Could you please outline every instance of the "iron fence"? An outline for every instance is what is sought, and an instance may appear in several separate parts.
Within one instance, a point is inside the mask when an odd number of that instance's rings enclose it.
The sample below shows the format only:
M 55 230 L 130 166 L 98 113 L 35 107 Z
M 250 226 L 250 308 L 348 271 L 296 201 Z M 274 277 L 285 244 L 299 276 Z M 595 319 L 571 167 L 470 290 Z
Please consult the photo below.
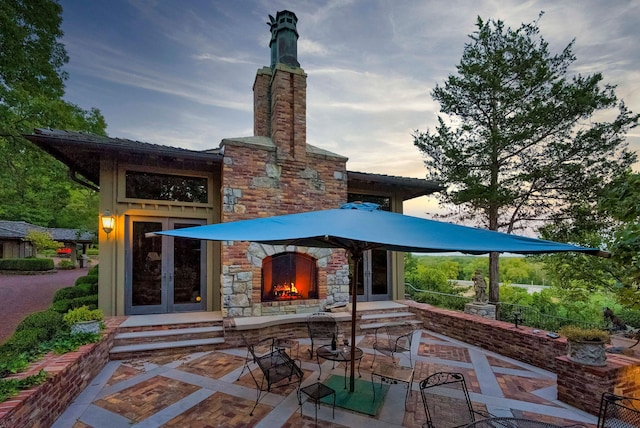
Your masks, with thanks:
M 576 325 L 585 328 L 603 328 L 603 326 L 578 320 L 542 313 L 533 307 L 521 305 L 499 302 L 496 306 L 496 318 L 498 320 L 535 328 L 542 330 L 556 332 L 563 326 L 568 325 Z M 410 290 L 409 297 L 434 306 L 463 311 L 465 304 L 473 302 L 474 298 L 460 295 L 444 293 L 416 288 L 411 283 L 405 283 L 405 287 Z

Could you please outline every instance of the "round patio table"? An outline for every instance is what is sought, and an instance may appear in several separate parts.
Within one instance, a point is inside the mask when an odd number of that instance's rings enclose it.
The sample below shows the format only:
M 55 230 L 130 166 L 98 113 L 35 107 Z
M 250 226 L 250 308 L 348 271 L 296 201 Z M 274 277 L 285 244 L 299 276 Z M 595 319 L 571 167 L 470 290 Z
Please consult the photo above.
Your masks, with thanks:
M 363 350 L 359 348 L 346 345 L 337 346 L 337 350 L 332 350 L 330 345 L 325 345 L 318 348 L 316 352 L 317 357 L 332 361 L 343 362 L 345 365 L 344 375 L 345 381 L 345 389 L 347 389 L 347 369 L 351 359 L 351 353 L 353 349 L 355 361 L 358 361 L 358 371 L 359 377 L 361 377 L 360 368 L 360 361 L 363 356 Z M 318 364 L 321 372 L 321 366 L 318 360 Z
M 562 428 L 561 426 L 544 422 L 519 418 L 497 417 L 495 418 L 490 418 L 477 421 L 466 426 L 466 428 Z

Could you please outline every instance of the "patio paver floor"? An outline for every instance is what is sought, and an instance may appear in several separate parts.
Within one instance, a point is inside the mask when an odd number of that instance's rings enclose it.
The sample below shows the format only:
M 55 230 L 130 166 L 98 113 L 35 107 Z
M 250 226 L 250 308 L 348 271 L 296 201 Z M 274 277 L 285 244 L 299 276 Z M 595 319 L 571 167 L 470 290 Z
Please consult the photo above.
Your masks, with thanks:
M 314 406 L 306 403 L 301 417 L 294 386 L 273 389 L 258 405 L 253 416 L 248 415 L 256 399 L 255 384 L 246 370 L 238 381 L 246 354 L 245 349 L 230 349 L 200 353 L 122 361 L 111 361 L 56 422 L 54 428 L 175 427 L 314 427 Z M 477 408 L 502 416 L 526 417 L 562 425 L 578 423 L 594 427 L 598 418 L 555 400 L 555 374 L 466 344 L 432 332 L 422 331 L 414 344 L 415 383 L 405 411 L 403 385 L 393 385 L 381 410 L 375 418 L 337 408 L 335 419 L 331 418 L 331 407 L 321 405 L 318 414 L 319 426 L 336 428 L 362 426 L 370 428 L 419 427 L 426 421 L 418 386 L 419 380 L 437 371 L 456 371 L 465 374 L 472 400 Z M 318 367 L 316 360 L 308 357 L 308 339 L 300 339 L 299 355 L 304 373 L 303 386 L 317 381 Z M 373 358 L 370 337 L 360 336 L 357 344 L 366 352 L 361 364 L 362 379 L 370 381 L 370 368 Z M 329 362 L 322 362 L 322 379 L 333 373 L 341 375 L 345 367 Z M 377 355 L 376 364 L 389 358 Z M 404 364 L 409 359 L 402 357 Z

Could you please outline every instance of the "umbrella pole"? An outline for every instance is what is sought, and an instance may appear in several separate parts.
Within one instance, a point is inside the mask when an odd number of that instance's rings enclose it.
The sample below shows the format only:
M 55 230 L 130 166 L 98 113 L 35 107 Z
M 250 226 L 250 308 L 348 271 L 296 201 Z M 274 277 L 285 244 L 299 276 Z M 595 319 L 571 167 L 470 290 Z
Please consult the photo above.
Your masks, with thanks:
M 354 270 L 352 282 L 352 309 L 351 332 L 351 345 L 350 378 L 350 391 L 352 394 L 355 390 L 355 348 L 356 326 L 356 316 L 357 294 L 357 284 L 359 272 L 359 263 L 362 258 L 362 250 L 355 250 L 350 254 L 354 264 Z

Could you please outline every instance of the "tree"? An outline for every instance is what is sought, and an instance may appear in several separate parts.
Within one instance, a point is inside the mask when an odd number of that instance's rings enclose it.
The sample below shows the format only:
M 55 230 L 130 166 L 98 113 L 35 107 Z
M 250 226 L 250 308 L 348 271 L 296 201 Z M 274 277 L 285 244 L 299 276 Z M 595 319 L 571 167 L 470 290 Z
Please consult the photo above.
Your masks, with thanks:
M 551 239 L 571 240 L 582 244 L 606 248 L 613 254 L 610 259 L 589 260 L 582 256 L 575 255 L 550 255 L 543 258 L 556 282 L 565 293 L 570 293 L 574 300 L 578 300 L 581 295 L 585 298 L 594 291 L 603 290 L 614 291 L 620 304 L 631 308 L 640 309 L 640 174 L 627 172 L 612 180 L 607 186 L 595 212 L 574 217 L 578 220 L 557 222 L 549 225 L 542 230 L 544 238 Z
M 522 25 L 517 29 L 506 28 L 501 20 L 484 21 L 478 16 L 477 28 L 466 45 L 456 74 L 448 77 L 443 86 L 437 85 L 431 95 L 441 106 L 441 112 L 449 117 L 439 116 L 435 131 L 414 132 L 414 143 L 424 155 L 428 178 L 441 181 L 449 187 L 438 195 L 442 204 L 457 205 L 460 220 L 474 222 L 490 229 L 509 233 L 528 225 L 566 218 L 572 214 L 570 207 L 583 204 L 592 207 L 606 184 L 630 166 L 636 159 L 635 154 L 628 151 L 625 136 L 629 128 L 636 125 L 638 120 L 615 95 L 614 86 L 602 83 L 602 74 L 568 76 L 568 68 L 575 60 L 572 41 L 558 54 L 550 53 L 546 42 L 539 33 L 537 22 Z M 498 254 L 493 252 L 490 256 L 490 302 L 499 301 Z M 617 108 L 617 112 L 611 120 L 604 120 L 605 115 Z
M 30 242 L 34 248 L 33 255 L 35 257 L 38 251 L 52 249 L 57 249 L 63 247 L 63 243 L 53 240 L 50 233 L 45 231 L 29 230 L 26 236 L 26 240 Z
M 0 183 L 0 200 L 6 201 L 0 207 L 0 218 L 10 220 L 23 220 L 44 226 L 54 226 L 57 213 L 64 209 L 71 199 L 70 191 L 79 187 L 69 179 L 63 165 L 28 142 L 22 136 L 37 127 L 46 127 L 86 131 L 105 135 L 106 124 L 98 109 L 85 110 L 62 99 L 67 75 L 62 68 L 68 60 L 64 45 L 57 40 L 63 35 L 60 29 L 62 8 L 55 0 L 6 0 L 0 3 Z M 92 218 L 97 219 L 97 209 Z

